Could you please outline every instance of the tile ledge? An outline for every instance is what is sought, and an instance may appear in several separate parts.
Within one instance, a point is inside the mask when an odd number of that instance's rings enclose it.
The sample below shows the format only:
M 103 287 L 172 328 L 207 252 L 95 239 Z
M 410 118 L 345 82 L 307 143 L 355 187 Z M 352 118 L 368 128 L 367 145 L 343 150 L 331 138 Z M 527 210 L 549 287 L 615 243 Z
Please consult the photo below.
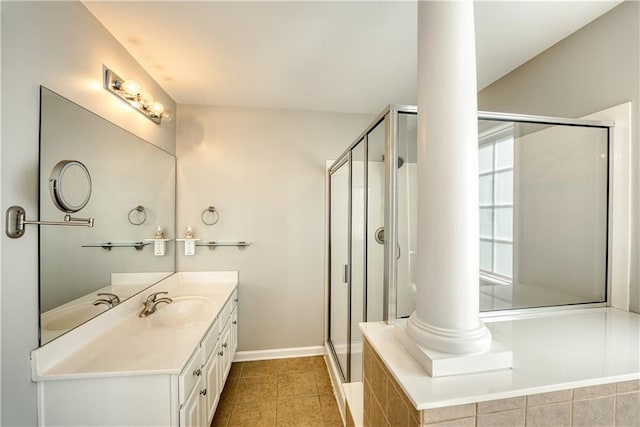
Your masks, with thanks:
M 346 402 L 350 410 L 351 415 L 353 419 L 353 422 L 356 427 L 360 427 L 364 425 L 364 387 L 362 382 L 355 382 L 351 383 L 347 383 L 343 384 L 343 388 Z

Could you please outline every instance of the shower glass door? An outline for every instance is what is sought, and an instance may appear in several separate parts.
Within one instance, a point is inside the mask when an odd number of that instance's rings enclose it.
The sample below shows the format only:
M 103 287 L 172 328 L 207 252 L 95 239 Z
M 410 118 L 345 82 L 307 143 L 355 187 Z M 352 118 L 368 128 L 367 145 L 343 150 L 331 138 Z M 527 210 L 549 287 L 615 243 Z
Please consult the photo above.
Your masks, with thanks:
M 349 168 L 348 157 L 345 157 L 343 163 L 330 174 L 330 253 L 329 314 L 330 318 L 329 327 L 329 342 L 342 375 L 345 380 L 348 378 L 350 330 L 349 326 L 350 322 L 349 308 L 350 304 L 349 279 L 349 211 L 350 207 Z
M 397 265 L 396 318 L 402 318 L 409 317 L 415 309 L 415 302 L 417 287 L 417 264 L 417 165 L 417 114 L 399 112 L 398 117 L 398 129 L 397 138 L 398 160 L 395 166 L 397 173 L 397 234 L 398 252 Z
M 350 331 L 349 382 L 362 381 L 362 337 L 359 327 L 359 323 L 365 321 L 364 313 L 365 307 L 365 284 L 367 279 L 365 266 L 366 236 L 366 205 L 367 201 L 366 168 L 366 138 L 358 143 L 351 151 L 351 228 L 350 233 L 351 245 L 350 272 L 351 308 Z
M 385 207 L 384 190 L 385 177 L 384 158 L 386 146 L 386 136 L 387 118 L 375 126 L 367 135 L 368 144 L 367 181 L 368 193 L 367 208 L 367 255 L 366 268 L 367 272 L 366 295 L 366 305 L 367 321 L 380 321 L 384 319 L 384 305 L 385 301 L 384 292 L 384 211 Z
M 388 113 L 377 119 L 352 145 L 344 155 L 329 168 L 329 276 L 328 343 L 344 382 L 362 381 L 362 337 L 359 327 L 360 322 L 383 320 L 385 299 L 383 278 L 384 270 L 384 222 L 385 178 L 384 155 L 387 147 Z

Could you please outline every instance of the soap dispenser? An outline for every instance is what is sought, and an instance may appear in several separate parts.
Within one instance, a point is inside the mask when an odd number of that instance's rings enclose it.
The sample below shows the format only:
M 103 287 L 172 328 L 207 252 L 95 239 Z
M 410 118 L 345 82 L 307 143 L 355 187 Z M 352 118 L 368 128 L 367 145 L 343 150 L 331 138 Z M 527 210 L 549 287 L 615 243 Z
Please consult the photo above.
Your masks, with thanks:
M 161 227 L 162 226 L 158 226 L 158 227 L 155 233 L 155 239 L 164 239 L 165 235 L 164 236 L 164 232 Z
M 186 230 L 184 239 L 175 239 L 179 241 L 184 241 L 185 247 L 185 253 L 184 251 L 185 256 L 190 256 L 195 255 L 196 241 L 199 241 L 195 237 L 195 235 L 190 225 L 189 225 Z
M 166 243 L 169 239 L 165 239 L 165 234 L 161 226 L 158 226 L 155 232 L 153 239 L 145 239 L 148 241 L 152 241 L 154 245 L 154 256 L 164 256 L 166 252 Z

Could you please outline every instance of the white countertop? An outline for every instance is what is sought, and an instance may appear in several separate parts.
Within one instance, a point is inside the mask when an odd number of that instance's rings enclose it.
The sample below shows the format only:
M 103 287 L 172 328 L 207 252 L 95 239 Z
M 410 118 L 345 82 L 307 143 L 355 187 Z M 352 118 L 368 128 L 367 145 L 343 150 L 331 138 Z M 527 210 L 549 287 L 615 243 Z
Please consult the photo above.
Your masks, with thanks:
M 46 345 L 32 351 L 32 376 L 35 381 L 41 381 L 112 376 L 168 374 L 178 374 L 186 363 L 237 286 L 237 275 L 208 276 L 201 274 L 178 273 L 150 288 L 138 297 L 125 302 Z M 205 298 L 211 303 L 211 307 L 200 319 L 178 327 L 159 327 L 152 324 L 153 314 L 146 318 L 139 318 L 138 314 L 147 295 L 160 290 L 168 291 L 167 297 L 195 296 Z M 159 305 L 158 312 L 169 305 Z
M 152 285 L 174 274 L 170 272 L 155 272 L 153 273 L 111 273 L 111 284 L 110 284 L 85 295 L 42 313 L 40 319 L 41 330 L 40 331 L 40 340 L 43 345 L 98 315 L 110 308 L 104 305 L 93 306 L 91 303 L 100 298 L 99 293 L 110 293 L 115 294 L 123 301 L 137 294 Z M 47 329 L 47 325 L 50 321 L 66 311 L 71 311 L 82 305 L 88 305 L 87 315 L 79 320 L 72 327 L 64 326 L 60 328 Z
M 485 401 L 608 383 L 640 379 L 640 315 L 612 308 L 594 308 L 503 318 L 498 317 L 482 319 L 493 334 L 493 339 L 513 349 L 514 369 L 473 374 L 433 378 L 427 375 L 394 337 L 394 327 L 381 322 L 361 323 L 360 327 L 364 335 L 379 354 L 390 371 L 418 410 Z

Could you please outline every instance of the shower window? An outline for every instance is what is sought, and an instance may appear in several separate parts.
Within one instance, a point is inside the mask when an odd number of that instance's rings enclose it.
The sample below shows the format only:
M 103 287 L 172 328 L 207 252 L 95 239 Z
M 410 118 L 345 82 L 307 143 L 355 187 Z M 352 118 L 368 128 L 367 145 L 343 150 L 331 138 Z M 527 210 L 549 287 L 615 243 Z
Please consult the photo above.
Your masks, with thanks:
M 508 125 L 479 137 L 479 181 L 480 253 L 480 272 L 481 278 L 493 283 L 511 283 L 513 275 L 512 267 L 513 263 L 513 214 L 514 210 L 513 183 L 514 149 L 513 126 Z

